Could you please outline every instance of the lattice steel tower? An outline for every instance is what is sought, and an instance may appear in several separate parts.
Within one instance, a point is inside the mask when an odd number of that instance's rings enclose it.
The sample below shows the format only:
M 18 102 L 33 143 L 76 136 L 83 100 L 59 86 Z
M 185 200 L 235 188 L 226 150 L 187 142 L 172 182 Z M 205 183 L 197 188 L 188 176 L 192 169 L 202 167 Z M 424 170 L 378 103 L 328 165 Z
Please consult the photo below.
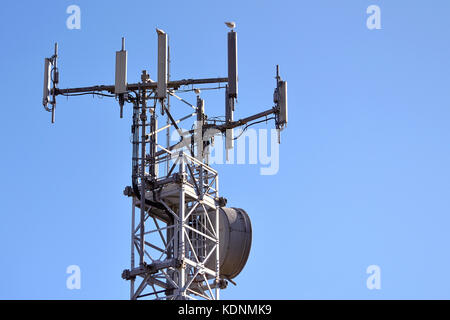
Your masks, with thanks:
M 243 209 L 226 207 L 226 199 L 219 196 L 219 173 L 209 166 L 208 161 L 212 143 L 217 136 L 225 136 L 225 149 L 233 149 L 233 128 L 247 126 L 257 119 L 275 119 L 276 129 L 281 130 L 287 125 L 287 83 L 281 79 L 277 68 L 273 108 L 237 121 L 233 119 L 234 106 L 238 91 L 237 60 L 237 36 L 234 30 L 228 31 L 228 77 L 220 78 L 170 80 L 170 63 L 168 37 L 164 31 L 156 28 L 158 40 L 157 80 L 153 81 L 144 69 L 139 83 L 127 84 L 127 52 L 122 38 L 122 49 L 116 52 L 115 84 L 63 89 L 58 88 L 59 76 L 57 63 L 58 55 L 57 44 L 53 56 L 45 59 L 43 104 L 46 110 L 52 113 L 52 123 L 55 119 L 56 95 L 69 96 L 87 94 L 115 97 L 119 102 L 121 118 L 126 102 L 132 106 L 132 183 L 123 191 L 132 201 L 131 234 L 131 267 L 123 271 L 122 277 L 130 282 L 130 298 L 181 299 L 219 299 L 219 292 L 243 269 L 250 251 L 251 241 L 251 224 L 247 214 Z M 225 117 L 208 117 L 205 112 L 205 103 L 199 92 L 208 89 L 225 90 Z M 179 95 L 192 92 L 196 93 L 196 104 L 192 104 Z M 180 104 L 190 110 L 187 114 L 176 119 L 172 114 L 181 112 Z M 190 120 L 191 130 L 183 131 L 179 126 L 180 122 Z M 173 129 L 178 133 L 179 141 L 171 146 L 170 139 Z

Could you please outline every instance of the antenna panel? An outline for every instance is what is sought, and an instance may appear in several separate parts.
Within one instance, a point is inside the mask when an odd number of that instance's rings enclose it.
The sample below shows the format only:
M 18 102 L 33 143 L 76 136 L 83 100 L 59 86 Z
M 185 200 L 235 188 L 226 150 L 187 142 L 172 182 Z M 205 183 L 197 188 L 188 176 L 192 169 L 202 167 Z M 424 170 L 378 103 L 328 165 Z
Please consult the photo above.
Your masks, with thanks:
M 225 138 L 225 146 L 226 150 L 233 149 L 234 147 L 234 130 L 232 129 L 226 129 Z
M 157 98 L 163 99 L 166 97 L 167 89 L 167 62 L 168 58 L 167 45 L 167 34 L 163 33 L 158 33 L 158 75 L 157 90 L 156 94 Z
M 115 80 L 115 94 L 122 94 L 127 93 L 127 52 L 126 50 L 122 50 L 120 51 L 116 51 L 116 57 Z
M 228 34 L 228 95 L 233 98 L 237 98 L 238 88 L 237 52 L 237 33 L 231 30 Z
M 285 126 L 286 126 L 288 121 L 287 90 L 287 82 L 285 81 L 279 81 L 278 84 L 278 99 L 279 119 L 279 124 Z
M 50 59 L 46 58 L 45 57 L 44 76 L 43 96 L 43 106 L 47 106 L 49 102 L 49 98 L 51 87 L 51 74 L 52 64 Z
M 234 99 L 229 97 L 228 88 L 228 86 L 225 91 L 225 116 L 226 122 L 232 122 L 234 118 Z

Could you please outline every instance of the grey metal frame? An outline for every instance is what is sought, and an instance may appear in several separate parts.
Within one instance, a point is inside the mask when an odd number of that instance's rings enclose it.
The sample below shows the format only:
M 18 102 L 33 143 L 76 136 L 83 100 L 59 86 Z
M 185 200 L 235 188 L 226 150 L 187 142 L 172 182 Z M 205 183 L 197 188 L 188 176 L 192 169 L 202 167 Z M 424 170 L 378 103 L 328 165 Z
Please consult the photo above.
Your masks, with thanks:
M 58 89 L 59 75 L 57 66 L 58 48 L 56 43 L 54 55 L 46 59 L 44 96 L 43 101 L 44 108 L 52 114 L 52 124 L 55 119 L 56 95 L 66 96 L 88 94 L 95 94 L 118 98 L 121 118 L 125 101 L 133 105 L 133 123 L 131 129 L 133 138 L 132 167 L 132 186 L 126 187 L 124 193 L 131 198 L 131 268 L 123 271 L 122 277 L 130 281 L 130 299 L 148 298 L 163 299 L 220 299 L 220 289 L 227 287 L 227 280 L 221 278 L 219 260 L 219 208 L 226 205 L 226 199 L 219 197 L 219 174 L 208 165 L 208 154 L 202 152 L 212 138 L 207 141 L 193 139 L 194 129 L 183 134 L 178 124 L 195 116 L 202 127 L 201 136 L 208 128 L 227 135 L 227 148 L 232 146 L 233 138 L 230 130 L 243 125 L 249 126 L 251 121 L 275 114 L 276 126 L 280 130 L 286 123 L 279 117 L 280 109 L 277 97 L 275 107 L 240 120 L 233 121 L 234 102 L 237 97 L 237 47 L 235 31 L 229 32 L 229 78 L 218 78 L 170 80 L 170 53 L 165 32 L 157 30 L 159 39 L 158 82 L 151 81 L 147 72 L 143 70 L 140 83 L 126 84 L 126 52 L 122 38 L 122 49 L 118 54 L 119 66 L 116 73 L 116 85 L 98 85 L 85 87 Z M 200 88 L 205 89 L 225 89 L 226 120 L 207 119 L 204 111 L 204 101 L 198 96 L 198 85 L 219 84 L 214 88 Z M 170 96 L 191 108 L 189 114 L 177 119 L 173 119 Z M 181 139 L 190 139 L 190 150 L 180 149 L 179 144 L 169 145 L 169 138 L 172 127 L 179 132 Z M 178 92 L 197 91 L 197 107 L 178 96 Z M 164 125 L 158 129 L 158 111 L 166 118 Z M 165 147 L 158 142 L 158 133 L 166 133 Z M 49 88 L 49 67 L 51 61 L 52 67 L 52 89 Z M 277 68 L 277 94 L 280 81 Z M 197 159 L 193 156 L 197 146 Z M 190 89 L 179 90 L 188 85 Z M 53 107 L 47 108 L 49 102 Z M 227 82 L 227 86 L 220 85 Z
M 177 181 L 162 184 L 158 192 L 147 192 L 146 198 L 162 203 L 173 219 L 164 218 L 153 212 L 151 206 L 146 206 L 142 215 L 138 212 L 140 200 L 132 195 L 132 204 L 131 269 L 124 271 L 123 277 L 131 281 L 130 299 L 137 299 L 147 297 L 153 297 L 157 299 L 219 299 L 219 289 L 224 286 L 224 280 L 220 279 L 219 260 L 219 224 L 218 213 L 219 207 L 217 203 L 219 193 L 218 186 L 218 173 L 213 169 L 182 151 L 176 157 L 173 166 L 178 168 L 177 172 L 172 171 L 172 176 L 177 177 Z

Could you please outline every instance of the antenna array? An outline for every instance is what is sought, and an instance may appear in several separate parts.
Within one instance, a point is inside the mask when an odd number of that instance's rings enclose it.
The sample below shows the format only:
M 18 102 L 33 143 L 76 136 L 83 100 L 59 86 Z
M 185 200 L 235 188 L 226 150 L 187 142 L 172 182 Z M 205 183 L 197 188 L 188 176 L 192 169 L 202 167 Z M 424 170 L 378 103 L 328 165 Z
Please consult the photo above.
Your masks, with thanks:
M 280 78 L 278 65 L 276 72 L 276 87 L 274 93 L 274 106 L 267 110 L 235 121 L 233 116 L 238 92 L 237 34 L 233 29 L 228 34 L 228 76 L 224 78 L 170 80 L 170 69 L 168 37 L 164 31 L 157 29 L 158 44 L 157 81 L 152 81 L 146 70 L 142 71 L 140 83 L 127 83 L 127 53 L 123 37 L 121 50 L 116 52 L 115 84 L 59 89 L 59 74 L 57 66 L 58 50 L 57 43 L 52 57 L 45 59 L 43 101 L 44 109 L 52 113 L 52 124 L 55 120 L 56 97 L 89 94 L 114 97 L 118 100 L 122 119 L 125 104 L 132 105 L 132 184 L 124 189 L 124 194 L 132 199 L 131 266 L 123 272 L 122 277 L 130 282 L 130 299 L 149 297 L 160 299 L 219 299 L 219 290 L 225 288 L 242 270 L 248 257 L 251 244 L 251 223 L 246 211 L 239 208 L 226 208 L 227 200 L 219 195 L 219 175 L 208 163 L 210 149 L 215 135 L 226 135 L 226 150 L 233 148 L 233 128 L 252 125 L 253 121 L 273 115 L 279 133 L 287 124 L 287 83 Z M 205 110 L 205 102 L 200 96 L 200 91 L 207 89 L 225 89 L 225 118 L 208 118 Z M 176 120 L 173 114 L 173 101 L 178 102 L 177 110 L 186 107 L 190 112 Z M 195 106 L 179 95 L 193 91 L 198 95 Z M 196 121 L 191 130 L 183 131 L 178 124 L 189 120 Z M 169 135 L 174 129 L 181 139 L 176 144 L 170 145 Z M 165 133 L 167 139 L 157 139 Z M 204 87 L 215 83 L 213 88 Z

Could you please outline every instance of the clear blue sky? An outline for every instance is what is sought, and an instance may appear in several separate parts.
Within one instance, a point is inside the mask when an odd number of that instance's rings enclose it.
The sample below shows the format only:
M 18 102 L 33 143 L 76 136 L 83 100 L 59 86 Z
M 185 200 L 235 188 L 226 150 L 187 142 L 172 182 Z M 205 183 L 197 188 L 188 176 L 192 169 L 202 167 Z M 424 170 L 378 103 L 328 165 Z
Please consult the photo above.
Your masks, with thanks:
M 236 279 L 238 286 L 222 291 L 223 299 L 369 299 L 450 298 L 449 214 L 450 210 L 450 40 L 449 1 L 294 1 L 140 1 L 7 1 L 0 10 L 0 79 L 2 91 L 0 181 L 0 299 L 128 299 L 129 284 L 119 276 L 130 263 L 130 200 L 122 196 L 123 187 L 130 184 L 130 110 L 119 120 L 116 101 L 86 97 L 59 98 L 55 126 L 41 106 L 44 57 L 51 55 L 54 41 L 60 43 L 60 87 L 113 83 L 115 51 L 120 49 L 120 37 L 127 37 L 129 82 L 138 82 L 140 71 L 146 68 L 153 77 L 156 71 L 156 25 L 170 34 L 173 79 L 226 76 L 226 28 L 222 22 L 232 20 L 237 22 L 240 87 L 236 118 L 264 110 L 271 105 L 275 64 L 280 64 L 282 75 L 289 83 L 289 126 L 281 138 L 279 174 L 272 176 L 261 176 L 257 165 L 220 166 L 220 189 L 231 205 L 246 209 L 253 222 L 253 247 L 246 268 Z M 81 290 L 66 290 L 66 267 L 73 264 L 81 266 Z M 381 266 L 381 291 L 366 289 L 366 267 L 373 264 Z M 73 3 L 81 7 L 81 30 L 66 29 L 66 8 Z M 380 5 L 382 30 L 368 30 L 366 8 L 373 4 Z M 206 102 L 209 109 L 222 113 L 223 94 Z

